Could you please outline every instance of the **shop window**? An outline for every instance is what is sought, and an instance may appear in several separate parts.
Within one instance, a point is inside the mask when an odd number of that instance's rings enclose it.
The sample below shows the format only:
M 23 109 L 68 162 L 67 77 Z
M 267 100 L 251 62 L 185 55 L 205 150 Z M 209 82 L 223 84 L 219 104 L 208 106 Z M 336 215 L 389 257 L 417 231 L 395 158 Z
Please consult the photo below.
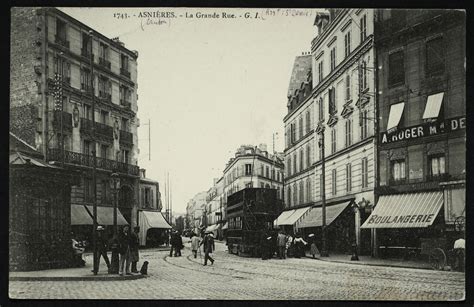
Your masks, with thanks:
M 443 37 L 439 37 L 434 39 L 430 40 L 426 43 L 426 72 L 427 76 L 444 73 L 445 62 L 444 47 Z
M 333 169 L 332 172 L 331 182 L 332 190 L 332 194 L 333 196 L 337 194 L 337 180 L 336 175 L 337 177 L 337 173 L 336 169 Z
M 391 175 L 392 179 L 394 182 L 405 181 L 406 177 L 406 171 L 405 173 L 406 168 L 406 164 L 404 159 L 402 160 L 395 160 L 391 162 Z
M 434 179 L 439 178 L 446 174 L 445 163 L 445 156 L 443 155 L 436 155 L 434 156 L 430 156 L 429 159 L 429 175 L 431 179 Z
M 352 173 L 351 164 L 349 163 L 347 164 L 346 165 L 346 191 L 349 192 L 352 190 Z
M 363 158 L 361 162 L 361 170 L 362 188 L 367 188 L 368 186 L 368 160 L 367 158 Z
M 404 60 L 404 56 L 403 51 L 398 51 L 393 53 L 392 52 L 389 56 L 388 75 L 388 83 L 389 87 L 397 85 L 401 85 L 404 84 L 405 80 Z

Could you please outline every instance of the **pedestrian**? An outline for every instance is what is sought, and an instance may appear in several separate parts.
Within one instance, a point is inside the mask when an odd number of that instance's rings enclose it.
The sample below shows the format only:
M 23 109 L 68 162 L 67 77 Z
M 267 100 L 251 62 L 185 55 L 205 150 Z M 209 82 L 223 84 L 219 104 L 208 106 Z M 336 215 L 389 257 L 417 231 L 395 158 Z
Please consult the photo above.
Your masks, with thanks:
M 290 235 L 292 234 L 288 234 L 286 240 L 286 247 L 287 255 L 288 257 L 293 256 L 293 242 L 294 238 Z
M 193 232 L 192 231 L 191 238 L 191 246 L 192 252 L 194 256 L 194 258 L 197 258 L 197 250 L 199 249 L 200 241 L 201 241 L 199 237 Z
M 203 245 L 204 253 L 205 253 L 204 264 L 202 265 L 206 266 L 208 264 L 207 263 L 208 258 L 211 262 L 211 264 L 213 264 L 215 260 L 209 255 L 211 252 L 212 254 L 215 249 L 215 245 L 213 235 L 212 233 L 206 233 L 203 240 L 200 244 L 201 245 Z
M 107 240 L 105 237 L 104 231 L 104 227 L 99 225 L 97 228 L 97 247 L 95 255 L 98 265 L 97 270 L 96 272 L 93 268 L 92 272 L 96 275 L 98 272 L 100 264 L 100 259 L 103 258 L 107 266 L 108 272 L 110 271 L 110 262 L 107 253 L 108 247 Z
M 286 254 L 287 237 L 284 233 L 283 230 L 280 230 L 277 237 L 278 253 L 280 259 L 286 259 L 285 253 Z
M 313 259 L 315 258 L 316 254 L 319 254 L 319 251 L 316 245 L 316 238 L 314 234 L 309 234 L 309 236 L 307 236 L 311 239 L 310 254 L 312 255 Z
M 455 254 L 454 265 L 455 269 L 459 271 L 464 271 L 465 269 L 465 241 L 464 236 L 461 236 L 455 241 L 453 249 Z
M 176 235 L 177 237 L 176 241 L 177 245 L 177 256 L 180 257 L 181 255 L 181 251 L 184 247 L 183 240 L 182 242 L 182 237 L 178 231 Z
M 270 245 L 271 235 L 270 237 L 268 231 L 265 230 L 261 232 L 260 242 L 261 250 L 261 258 L 262 260 L 266 260 L 269 258 L 270 254 Z
M 130 251 L 131 271 L 133 273 L 140 273 L 137 269 L 137 264 L 139 260 L 139 234 L 138 236 L 139 230 L 139 226 L 136 226 L 131 234 L 130 247 Z
M 172 257 L 173 257 L 173 250 L 174 252 L 175 258 L 176 256 L 175 243 L 176 241 L 174 231 L 171 231 L 169 236 L 170 252 L 169 256 Z
M 125 271 L 126 275 L 131 275 L 130 270 L 130 249 L 131 237 L 129 225 L 124 225 L 119 235 L 119 246 L 120 260 L 119 273 L 122 277 L 123 276 L 124 270 L 124 265 L 125 267 Z
M 307 245 L 307 242 L 303 240 L 300 233 L 298 231 L 297 234 L 296 233 L 294 241 L 295 249 L 295 257 L 297 258 L 301 258 L 303 255 L 304 257 L 304 246 Z

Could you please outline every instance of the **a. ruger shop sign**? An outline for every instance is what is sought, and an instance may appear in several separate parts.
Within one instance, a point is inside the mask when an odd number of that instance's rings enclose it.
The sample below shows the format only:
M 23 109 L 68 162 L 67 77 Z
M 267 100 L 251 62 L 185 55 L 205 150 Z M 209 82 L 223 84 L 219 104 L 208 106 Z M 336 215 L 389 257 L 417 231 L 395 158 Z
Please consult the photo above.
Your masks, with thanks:
M 466 128 L 466 116 L 448 119 L 441 122 L 430 122 L 410 127 L 399 129 L 393 132 L 388 133 L 386 132 L 381 133 L 380 138 L 381 144 L 394 143 L 392 142 L 402 141 L 436 135 L 464 129 Z

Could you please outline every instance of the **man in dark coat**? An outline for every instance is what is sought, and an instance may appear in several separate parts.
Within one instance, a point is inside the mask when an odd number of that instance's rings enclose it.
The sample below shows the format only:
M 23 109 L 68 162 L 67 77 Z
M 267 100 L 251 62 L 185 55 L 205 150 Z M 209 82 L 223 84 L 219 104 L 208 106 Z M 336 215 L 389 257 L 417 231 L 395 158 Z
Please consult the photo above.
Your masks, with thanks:
M 98 258 L 97 262 L 100 264 L 100 260 L 102 256 L 103 257 L 108 269 L 109 272 L 110 270 L 110 262 L 107 253 L 108 247 L 107 240 L 104 233 L 104 227 L 102 226 L 98 226 L 97 229 L 97 252 L 94 256 Z M 94 274 L 98 274 L 99 265 L 97 268 L 97 272 L 96 273 L 93 269 Z
M 131 254 L 130 257 L 131 264 L 131 269 L 132 273 L 139 273 L 137 269 L 137 264 L 139 260 L 139 239 L 138 235 L 139 231 L 139 226 L 136 226 L 131 234 L 130 247 Z
M 201 245 L 203 245 L 203 247 L 205 255 L 204 260 L 204 264 L 202 265 L 206 266 L 208 264 L 207 263 L 208 258 L 211 262 L 212 265 L 214 263 L 214 259 L 210 257 L 210 255 L 209 254 L 213 252 L 215 249 L 215 245 L 213 235 L 212 233 L 207 233 L 209 234 L 206 234 L 203 240 L 200 244 Z
M 172 257 L 173 256 L 173 252 L 174 250 L 174 255 L 176 258 L 178 255 L 179 239 L 176 231 L 172 231 L 170 237 L 170 244 L 171 248 L 170 249 L 170 257 Z
M 263 260 L 267 260 L 269 257 L 270 252 L 270 248 L 269 244 L 270 240 L 268 239 L 269 235 L 267 231 L 262 231 L 260 239 L 261 253 L 261 259 Z
M 131 275 L 130 270 L 130 252 L 131 238 L 130 229 L 128 225 L 124 225 L 121 232 L 119 234 L 119 239 L 118 237 L 119 243 L 120 262 L 119 273 L 121 275 L 123 275 L 124 267 L 125 264 L 125 269 L 126 275 Z

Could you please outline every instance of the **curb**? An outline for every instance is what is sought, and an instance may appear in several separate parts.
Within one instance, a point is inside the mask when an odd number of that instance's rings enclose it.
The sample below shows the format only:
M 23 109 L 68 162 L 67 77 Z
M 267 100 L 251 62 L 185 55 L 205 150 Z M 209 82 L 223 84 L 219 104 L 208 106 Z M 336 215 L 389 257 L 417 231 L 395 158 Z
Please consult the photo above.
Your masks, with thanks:
M 39 276 L 35 277 L 29 276 L 13 276 L 9 277 L 9 281 L 107 281 L 128 280 L 134 280 L 148 277 L 145 275 L 132 275 L 118 276 L 120 275 L 114 276 L 91 276 L 49 276 L 51 277 L 45 276 Z
M 314 259 L 326 262 L 330 262 L 348 264 L 364 265 L 369 266 L 388 267 L 401 268 L 414 269 L 429 270 L 433 270 L 433 269 L 425 267 L 417 267 L 405 266 L 389 264 L 379 264 L 363 263 L 356 261 L 350 261 L 352 262 L 337 260 L 328 260 L 321 258 L 316 257 L 314 258 L 306 256 L 306 258 Z

